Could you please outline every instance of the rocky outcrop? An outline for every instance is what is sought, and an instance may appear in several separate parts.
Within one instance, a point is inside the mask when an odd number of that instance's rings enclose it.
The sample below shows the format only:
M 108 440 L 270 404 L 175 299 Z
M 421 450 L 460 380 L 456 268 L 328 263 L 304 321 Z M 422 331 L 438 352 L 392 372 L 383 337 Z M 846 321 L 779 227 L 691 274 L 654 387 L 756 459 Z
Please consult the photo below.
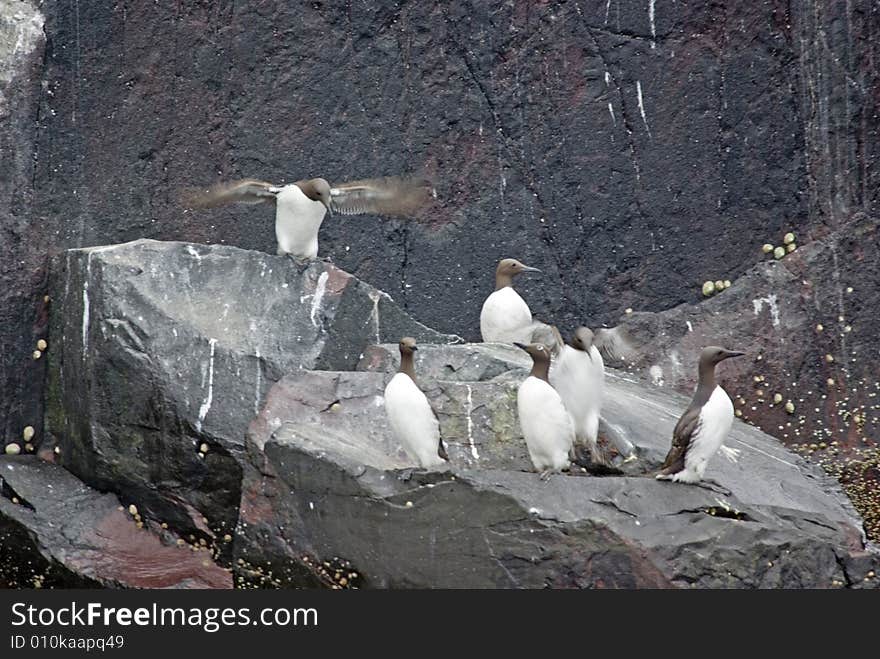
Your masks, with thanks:
M 121 245 L 69 251 L 58 261 L 52 296 L 56 301 L 50 340 L 50 388 L 46 434 L 59 445 L 61 463 L 90 486 L 123 494 L 137 505 L 145 517 L 167 523 L 180 532 L 213 542 L 234 530 L 240 497 L 241 459 L 247 425 L 261 408 L 267 389 L 284 374 L 303 368 L 353 369 L 367 345 L 409 334 L 429 343 L 457 340 L 420 325 L 399 309 L 387 295 L 323 261 L 300 266 L 289 259 L 236 249 L 143 240 Z
M 741 416 L 789 444 L 831 442 L 852 446 L 874 443 L 880 429 L 880 370 L 876 356 L 877 327 L 880 320 L 880 289 L 871 281 L 880 264 L 880 222 L 861 213 L 837 231 L 778 260 L 770 257 L 733 282 L 730 288 L 698 304 L 686 304 L 658 313 L 637 312 L 624 316 L 619 326 L 632 341 L 635 351 L 617 363 L 657 386 L 690 392 L 695 384 L 695 364 L 702 346 L 719 343 L 746 352 L 747 356 L 724 365 L 723 378 Z
M 32 358 L 38 340 L 46 337 L 48 318 L 44 296 L 46 292 L 46 248 L 53 242 L 33 211 L 36 147 L 41 96 L 41 80 L 45 49 L 44 15 L 35 2 L 24 0 L 0 0 L 0 293 L 0 441 L 1 446 L 13 439 L 21 439 L 24 427 L 41 425 L 45 374 L 45 363 Z
M 116 496 L 98 492 L 86 486 L 64 469 L 32 456 L 0 457 L 0 588 L 119 587 L 148 588 L 229 588 L 233 584 L 230 571 L 217 565 L 210 550 L 206 546 L 178 544 L 157 523 L 153 529 L 145 528 L 137 510 L 122 506 Z
M 115 493 L 123 506 L 135 505 L 139 521 L 152 535 L 148 542 L 203 552 L 209 573 L 218 566 L 233 570 L 235 586 L 309 587 L 872 587 L 879 557 L 865 543 L 860 521 L 835 483 L 756 428 L 738 422 L 728 443 L 742 453 L 737 463 L 716 456 L 707 475 L 718 482 L 704 487 L 669 484 L 651 478 L 668 449 L 672 430 L 687 398 L 613 371 L 600 427 L 602 441 L 624 438 L 634 444 L 637 460 L 614 458 L 626 475 L 608 478 L 590 477 L 578 468 L 545 484 L 533 473 L 516 417 L 516 388 L 529 361 L 521 350 L 500 344 L 453 344 L 457 339 L 422 326 L 404 312 L 391 299 L 325 261 L 298 264 L 286 258 L 229 248 L 149 241 L 70 251 L 55 263 L 45 458 L 56 460 L 92 488 Z M 428 474 L 417 469 L 387 430 L 382 394 L 395 366 L 400 335 L 415 335 L 420 380 L 439 417 L 451 460 L 448 470 Z M 32 502 L 33 494 L 20 481 L 9 481 L 17 506 L 12 536 L 18 557 L 43 536 L 47 560 L 62 554 L 40 515 L 50 520 L 66 509 Z M 137 530 L 115 499 L 90 507 L 133 533 Z M 115 585 L 112 575 L 70 569 L 58 583 L 73 583 L 74 577 Z M 230 585 L 172 571 L 171 585 Z M 98 496 L 63 471 L 70 487 Z M 38 471 L 37 481 L 59 471 Z
M 834 481 L 753 427 L 737 422 L 727 444 L 742 452 L 736 464 L 716 455 L 706 475 L 718 482 L 705 488 L 657 481 L 649 474 L 601 478 L 574 472 L 542 482 L 530 466 L 515 414 L 516 370 L 524 361 L 505 347 L 467 345 L 420 348 L 417 371 L 430 400 L 435 404 L 451 462 L 447 471 L 428 473 L 419 470 L 389 435 L 381 398 L 391 362 L 385 349 L 375 348 L 362 365 L 379 372 L 303 372 L 283 378 L 273 389 L 249 432 L 239 532 L 235 546 L 239 581 L 294 587 L 314 583 L 366 587 L 808 587 L 875 586 L 875 580 L 865 576 L 878 565 L 878 554 L 866 551 L 860 521 Z M 673 427 L 687 400 L 610 373 L 605 422 L 635 442 L 642 472 L 655 470 L 667 452 Z

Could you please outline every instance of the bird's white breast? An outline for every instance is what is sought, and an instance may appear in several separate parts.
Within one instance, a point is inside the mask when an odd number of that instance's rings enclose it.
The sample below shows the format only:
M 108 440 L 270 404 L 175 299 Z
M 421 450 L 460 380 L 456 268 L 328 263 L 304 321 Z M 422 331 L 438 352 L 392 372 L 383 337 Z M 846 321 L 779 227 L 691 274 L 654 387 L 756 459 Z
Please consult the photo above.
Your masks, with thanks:
M 569 453 L 574 441 L 574 430 L 571 418 L 567 411 L 559 394 L 548 382 L 530 375 L 519 387 L 517 401 L 520 425 L 533 463 L 537 470 L 551 469 L 560 470 L 569 465 Z
M 709 459 L 719 450 L 730 431 L 734 416 L 734 410 L 732 402 L 722 387 L 716 386 L 700 413 L 700 422 L 697 430 L 692 438 L 685 457 L 686 468 L 695 471 L 701 478 Z
M 526 343 L 530 342 L 532 329 L 532 314 L 527 304 L 512 287 L 508 286 L 493 292 L 484 302 L 480 317 L 481 333 L 484 342 L 519 342 Z
M 408 375 L 398 372 L 389 382 L 385 390 L 385 406 L 388 420 L 395 437 L 411 457 L 417 460 L 422 467 L 427 468 L 443 465 L 445 461 L 439 457 L 438 450 L 440 439 L 439 424 L 425 395 Z
M 591 346 L 590 355 L 565 344 L 551 371 L 550 376 L 551 383 L 560 395 L 575 424 L 575 428 L 578 439 L 587 439 L 595 442 L 598 429 L 598 420 L 604 395 L 604 365 L 601 355 L 595 346 Z
M 276 219 L 275 228 L 279 254 L 283 253 L 290 254 L 297 258 L 316 258 L 318 253 L 318 233 L 326 212 L 325 206 L 320 202 L 309 199 L 296 184 L 292 184 L 283 187 L 276 197 Z

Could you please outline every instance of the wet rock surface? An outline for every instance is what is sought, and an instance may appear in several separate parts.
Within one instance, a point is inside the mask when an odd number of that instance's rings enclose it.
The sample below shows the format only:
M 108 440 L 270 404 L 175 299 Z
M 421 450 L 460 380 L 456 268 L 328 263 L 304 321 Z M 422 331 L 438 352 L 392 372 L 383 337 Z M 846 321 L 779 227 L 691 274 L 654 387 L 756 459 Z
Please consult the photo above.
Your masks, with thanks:
M 195 552 L 190 546 L 180 547 L 169 536 L 136 526 L 135 518 L 115 495 L 101 493 L 88 487 L 64 469 L 33 456 L 0 457 L 0 545 L 3 549 L 0 558 L 0 587 L 14 588 L 111 587 L 154 588 L 229 588 L 233 585 L 231 573 L 217 564 L 206 549 Z
M 405 332 L 425 341 L 452 341 L 458 338 L 438 333 L 412 320 L 387 295 L 321 260 L 302 265 L 288 259 L 226 247 L 138 241 L 121 245 L 68 251 L 58 262 L 53 287 L 54 308 L 47 434 L 60 446 L 59 462 L 87 483 L 100 489 L 126 494 L 148 518 L 160 520 L 211 543 L 234 530 L 240 498 L 241 459 L 248 422 L 259 412 L 267 389 L 284 374 L 303 368 L 353 368 L 370 342 L 393 340 Z
M 245 469 L 237 552 L 239 582 L 291 586 L 317 580 L 334 586 L 353 572 L 363 587 L 830 587 L 875 585 L 866 575 L 877 564 L 878 555 L 865 550 L 860 520 L 834 481 L 766 435 L 742 423 L 736 423 L 727 444 L 742 452 L 736 464 L 716 455 L 706 475 L 717 482 L 707 488 L 658 482 L 649 474 L 600 478 L 573 472 L 541 482 L 531 469 L 515 416 L 515 381 L 495 378 L 470 381 L 431 379 L 452 364 L 478 376 L 521 366 L 516 355 L 501 345 L 421 346 L 417 371 L 427 374 L 421 382 L 436 407 L 451 461 L 447 471 L 427 473 L 418 469 L 388 434 L 381 396 L 392 360 L 389 348 L 375 347 L 362 364 L 379 372 L 302 372 L 279 381 L 248 433 L 249 464 Z M 610 373 L 605 420 L 636 443 L 641 471 L 654 471 L 666 454 L 672 429 L 687 400 Z
M 384 294 L 322 260 L 299 265 L 285 258 L 231 248 L 149 241 L 71 251 L 56 261 L 49 355 L 50 393 L 46 426 L 50 444 L 40 444 L 43 458 L 56 460 L 89 487 L 55 466 L 47 466 L 85 493 L 95 489 L 116 493 L 124 506 L 135 505 L 138 518 L 110 508 L 117 505 L 117 497 L 107 493 L 111 525 L 125 521 L 132 533 L 138 520 L 176 551 L 181 546 L 209 564 L 231 570 L 235 587 L 872 587 L 879 555 L 865 543 L 860 520 L 834 481 L 786 449 L 771 437 L 738 421 L 727 444 L 742 452 L 737 463 L 715 456 L 706 475 L 717 482 L 704 488 L 655 481 L 652 476 L 668 450 L 672 429 L 688 398 L 609 368 L 601 441 L 622 437 L 633 443 L 638 459 L 624 464 L 625 477 L 592 478 L 577 468 L 546 483 L 533 474 L 516 416 L 516 388 L 525 375 L 529 359 L 515 347 L 500 344 L 456 344 L 458 336 L 442 335 L 408 317 Z M 419 381 L 437 412 L 451 462 L 447 471 L 420 472 L 388 432 L 382 396 L 398 360 L 396 342 L 403 333 L 417 337 Z M 13 528 L 16 552 L 33 553 L 40 519 L 21 517 L 29 504 L 50 519 L 64 510 L 34 504 L 32 491 L 9 481 L 18 502 Z M 56 582 L 138 585 L 67 566 Z M 204 586 L 230 586 L 203 579 Z

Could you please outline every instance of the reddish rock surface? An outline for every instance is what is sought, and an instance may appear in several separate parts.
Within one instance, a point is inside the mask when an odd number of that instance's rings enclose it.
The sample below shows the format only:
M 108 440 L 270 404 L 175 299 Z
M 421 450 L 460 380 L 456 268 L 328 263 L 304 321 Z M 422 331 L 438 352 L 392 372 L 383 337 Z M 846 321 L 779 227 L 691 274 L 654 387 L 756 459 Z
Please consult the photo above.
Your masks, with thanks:
M 0 561 L 0 585 L 7 587 L 40 588 L 65 587 L 184 588 L 232 588 L 232 573 L 215 562 L 212 548 L 184 543 L 180 547 L 175 538 L 155 524 L 156 529 L 138 528 L 136 519 L 113 494 L 102 494 L 84 485 L 65 470 L 32 456 L 2 457 L 0 461 L 0 546 L 4 547 Z

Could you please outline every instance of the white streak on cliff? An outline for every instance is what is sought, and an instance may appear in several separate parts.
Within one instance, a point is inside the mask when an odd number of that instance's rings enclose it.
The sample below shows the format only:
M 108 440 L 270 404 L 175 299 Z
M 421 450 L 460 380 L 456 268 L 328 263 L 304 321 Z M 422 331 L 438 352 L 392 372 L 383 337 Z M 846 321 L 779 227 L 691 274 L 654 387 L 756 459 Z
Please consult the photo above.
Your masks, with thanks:
M 214 362 L 216 339 L 209 338 L 210 353 L 208 371 L 208 388 L 206 397 L 199 410 L 198 418 L 196 424 L 196 431 L 201 432 L 203 423 L 210 409 L 213 398 L 213 388 Z

